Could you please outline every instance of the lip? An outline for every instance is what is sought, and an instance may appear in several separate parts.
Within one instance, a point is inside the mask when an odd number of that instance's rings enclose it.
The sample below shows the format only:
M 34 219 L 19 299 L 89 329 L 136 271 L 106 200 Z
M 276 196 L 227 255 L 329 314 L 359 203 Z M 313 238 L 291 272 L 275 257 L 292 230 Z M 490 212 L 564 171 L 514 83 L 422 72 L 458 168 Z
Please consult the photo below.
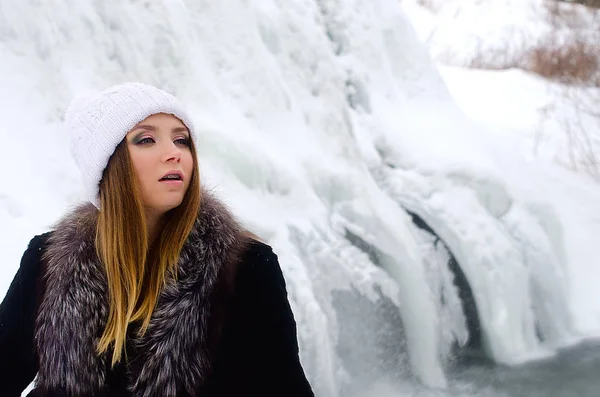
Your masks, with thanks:
M 179 180 L 163 180 L 158 182 L 169 185 L 178 186 L 183 185 L 183 181 Z
M 183 183 L 184 179 L 184 176 L 182 172 L 178 170 L 171 170 L 163 175 L 159 180 L 159 182 L 161 182 L 169 184 L 178 184 Z M 180 180 L 160 180 L 163 178 L 167 176 L 168 175 L 178 175 L 180 178 Z

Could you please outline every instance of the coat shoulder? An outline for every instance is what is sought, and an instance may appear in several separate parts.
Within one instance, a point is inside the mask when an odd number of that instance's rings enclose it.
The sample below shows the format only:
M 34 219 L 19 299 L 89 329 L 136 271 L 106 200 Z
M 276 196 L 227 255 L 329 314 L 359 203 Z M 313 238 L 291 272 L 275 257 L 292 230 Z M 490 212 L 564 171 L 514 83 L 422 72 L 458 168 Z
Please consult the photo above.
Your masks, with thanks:
M 242 272 L 246 274 L 251 273 L 255 277 L 259 277 L 261 278 L 271 276 L 278 280 L 282 278 L 281 269 L 278 261 L 278 257 L 271 246 L 265 243 L 255 239 L 251 239 L 248 244 L 246 249 L 242 257 Z
M 250 293 L 254 299 L 274 293 L 276 295 L 283 293 L 282 297 L 286 297 L 287 293 L 287 287 L 285 278 L 277 255 L 271 246 L 256 239 L 252 239 L 247 246 L 241 258 L 237 281 L 237 292 L 245 295 Z
M 37 235 L 36 235 L 29 241 L 27 251 L 36 251 L 41 252 L 44 248 L 48 242 L 53 233 L 54 232 L 50 231 L 45 233 Z
M 247 247 L 244 257 L 247 259 L 259 260 L 273 257 L 277 257 L 273 250 L 271 246 L 265 243 L 254 238 L 250 238 Z
M 52 232 L 48 232 L 34 236 L 30 241 L 26 250 L 23 255 L 19 271 L 21 277 L 28 279 L 37 279 L 41 270 L 41 263 L 48 241 L 52 234 Z

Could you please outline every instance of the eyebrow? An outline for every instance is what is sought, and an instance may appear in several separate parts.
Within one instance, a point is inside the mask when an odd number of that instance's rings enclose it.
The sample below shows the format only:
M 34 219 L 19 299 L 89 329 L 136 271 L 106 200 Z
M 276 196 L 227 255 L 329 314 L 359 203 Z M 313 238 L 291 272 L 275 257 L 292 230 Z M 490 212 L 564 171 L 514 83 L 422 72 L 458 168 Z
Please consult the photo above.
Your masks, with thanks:
M 135 127 L 134 126 L 134 130 L 141 129 L 151 131 L 156 131 L 156 127 L 151 125 L 142 124 Z M 186 127 L 175 127 L 170 131 L 175 133 L 180 132 L 186 132 L 190 133 Z

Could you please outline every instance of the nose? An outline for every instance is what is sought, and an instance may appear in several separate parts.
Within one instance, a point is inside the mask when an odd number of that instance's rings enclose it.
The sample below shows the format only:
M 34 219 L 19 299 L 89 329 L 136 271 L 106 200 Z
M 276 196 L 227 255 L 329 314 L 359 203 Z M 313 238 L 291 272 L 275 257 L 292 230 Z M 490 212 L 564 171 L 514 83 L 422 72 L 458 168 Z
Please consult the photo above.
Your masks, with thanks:
M 173 162 L 180 163 L 181 159 L 181 155 L 182 153 L 180 149 L 174 143 L 170 143 L 170 144 L 166 150 L 164 156 L 163 161 L 168 162 Z

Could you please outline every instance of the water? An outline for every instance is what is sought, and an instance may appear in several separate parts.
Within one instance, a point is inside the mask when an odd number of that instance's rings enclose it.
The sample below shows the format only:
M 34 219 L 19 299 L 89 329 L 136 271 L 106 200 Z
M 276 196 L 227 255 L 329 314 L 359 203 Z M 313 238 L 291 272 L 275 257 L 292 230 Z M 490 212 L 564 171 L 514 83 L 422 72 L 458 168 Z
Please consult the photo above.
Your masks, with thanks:
M 600 339 L 587 340 L 569 348 L 559 349 L 554 356 L 513 366 L 501 365 L 480 356 L 471 356 L 467 358 L 449 358 L 445 366 L 445 373 L 448 385 L 446 389 L 433 389 L 422 385 L 411 367 L 407 352 L 407 342 L 404 334 L 402 320 L 395 305 L 383 296 L 374 304 L 356 291 L 334 292 L 333 300 L 336 311 L 341 318 L 351 318 L 357 321 L 344 321 L 337 344 L 337 354 L 342 360 L 347 371 L 347 383 L 340 395 L 347 397 L 556 397 L 600 397 Z
M 452 396 L 460 395 L 505 397 L 596 397 L 600 395 L 600 340 L 593 340 L 584 342 L 574 347 L 562 350 L 553 358 L 510 367 L 491 365 L 483 365 L 476 363 L 455 366 L 448 375 L 450 385 L 447 395 Z

